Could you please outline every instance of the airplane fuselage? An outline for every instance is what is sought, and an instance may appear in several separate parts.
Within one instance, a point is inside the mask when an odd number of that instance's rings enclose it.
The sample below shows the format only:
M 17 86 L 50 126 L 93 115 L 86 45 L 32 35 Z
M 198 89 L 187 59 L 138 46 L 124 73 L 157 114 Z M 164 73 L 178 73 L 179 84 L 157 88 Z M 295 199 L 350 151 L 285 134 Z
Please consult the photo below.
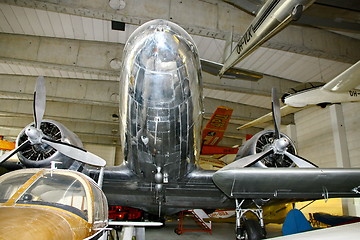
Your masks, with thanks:
M 173 23 L 162 20 L 155 20 L 147 23 L 136 30 L 128 40 L 124 50 L 123 64 L 120 82 L 120 122 L 121 144 L 124 155 L 124 160 L 130 169 L 136 173 L 140 178 L 157 180 L 162 183 L 160 177 L 171 181 L 183 177 L 190 171 L 194 169 L 194 161 L 198 158 L 200 150 L 200 139 L 202 119 L 202 100 L 200 63 L 196 47 L 190 36 L 182 29 Z
M 284 101 L 287 105 L 294 107 L 303 107 L 309 105 L 314 105 L 328 103 L 333 103 L 352 102 L 356 102 L 360 101 L 360 90 L 354 89 L 347 92 L 331 92 L 320 87 L 318 88 L 299 92 L 286 97 Z
M 209 207 L 225 196 L 215 186 L 212 181 L 213 171 L 208 172 L 197 169 L 196 162 L 200 154 L 203 107 L 202 102 L 202 85 L 200 63 L 197 49 L 191 37 L 181 28 L 177 25 L 164 20 L 153 20 L 141 26 L 132 34 L 127 42 L 124 50 L 122 72 L 120 79 L 120 125 L 121 143 L 124 162 L 120 168 L 107 171 L 104 181 L 104 189 L 111 204 L 135 205 L 147 210 L 152 212 L 166 208 L 191 208 L 197 204 L 203 204 L 204 190 L 208 190 Z M 128 190 L 137 191 L 137 196 L 124 196 Z M 122 187 L 113 182 L 119 181 Z M 210 204 L 211 195 L 215 196 Z M 125 194 L 117 194 L 122 190 Z M 180 198 L 191 195 L 186 199 Z

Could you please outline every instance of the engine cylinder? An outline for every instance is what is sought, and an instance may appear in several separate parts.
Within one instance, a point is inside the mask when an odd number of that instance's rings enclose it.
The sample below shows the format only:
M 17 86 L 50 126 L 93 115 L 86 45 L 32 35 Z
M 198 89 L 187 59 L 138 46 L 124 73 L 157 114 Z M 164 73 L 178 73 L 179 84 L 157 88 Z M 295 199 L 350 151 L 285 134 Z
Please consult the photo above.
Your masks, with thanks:
M 244 145 L 239 151 L 235 159 L 238 159 L 250 155 L 256 154 L 267 150 L 271 148 L 275 145 L 275 141 L 276 139 L 274 130 L 264 130 L 254 135 L 251 139 L 247 141 Z M 293 167 L 294 165 L 292 161 L 288 157 L 283 154 L 272 154 L 250 166 L 255 167 L 260 167 L 264 168 L 269 167 Z M 291 139 L 286 135 L 280 132 L 280 137 L 284 140 L 288 142 L 287 148 L 287 152 L 294 154 L 296 154 L 296 149 L 295 145 Z
M 22 164 L 23 164 L 27 167 L 50 167 L 51 162 L 54 161 L 60 162 L 62 163 L 56 166 L 59 168 L 67 169 L 71 167 L 74 162 L 74 160 L 62 154 L 47 144 L 43 143 L 38 144 L 30 145 L 18 152 L 18 157 Z M 83 144 L 76 134 L 72 132 L 60 123 L 52 120 L 43 120 L 41 123 L 40 128 L 44 135 L 49 138 L 53 140 L 65 142 L 78 147 L 82 148 Z M 16 141 L 16 146 L 20 146 L 24 142 L 28 140 L 28 136 L 25 134 L 25 130 L 30 126 L 34 126 L 34 123 L 31 123 L 22 130 L 19 134 Z

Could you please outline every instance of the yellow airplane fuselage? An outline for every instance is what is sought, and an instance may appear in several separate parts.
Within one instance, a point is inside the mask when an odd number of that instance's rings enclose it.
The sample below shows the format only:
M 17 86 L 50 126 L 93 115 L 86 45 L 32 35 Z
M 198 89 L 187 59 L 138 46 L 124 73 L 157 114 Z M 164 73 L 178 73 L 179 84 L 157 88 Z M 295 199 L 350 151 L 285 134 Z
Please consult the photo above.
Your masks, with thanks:
M 80 217 L 64 210 L 48 206 L 15 204 L 10 206 L 0 205 L 0 224 L 1 228 L 0 235 L 0 239 L 15 240 L 25 239 L 29 240 L 33 239 L 40 240 L 61 239 L 72 240 L 83 239 L 93 234 L 90 224 Z

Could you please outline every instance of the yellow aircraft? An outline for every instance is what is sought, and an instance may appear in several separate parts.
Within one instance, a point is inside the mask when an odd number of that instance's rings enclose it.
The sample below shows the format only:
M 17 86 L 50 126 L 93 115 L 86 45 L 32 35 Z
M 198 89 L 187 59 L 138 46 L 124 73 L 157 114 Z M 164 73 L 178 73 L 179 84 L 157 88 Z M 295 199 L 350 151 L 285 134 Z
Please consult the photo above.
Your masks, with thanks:
M 81 173 L 69 170 L 51 169 L 22 169 L 0 176 L 0 239 L 47 239 L 64 239 L 68 240 L 85 239 L 107 239 L 108 211 L 108 207 L 106 198 L 103 192 L 93 180 Z

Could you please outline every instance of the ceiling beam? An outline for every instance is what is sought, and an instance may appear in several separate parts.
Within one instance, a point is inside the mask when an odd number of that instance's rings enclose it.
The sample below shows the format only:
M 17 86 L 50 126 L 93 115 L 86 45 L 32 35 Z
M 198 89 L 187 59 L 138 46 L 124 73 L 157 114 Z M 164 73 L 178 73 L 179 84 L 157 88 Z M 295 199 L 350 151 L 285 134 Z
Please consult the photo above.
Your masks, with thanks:
M 47 101 L 54 102 L 76 103 L 78 104 L 95 105 L 109 107 L 117 107 L 118 105 L 119 82 L 98 80 L 78 79 L 63 78 L 45 77 Z M 33 101 L 33 94 L 36 82 L 37 76 L 24 76 L 0 74 L 0 96 L 1 99 L 19 99 Z
M 82 142 L 100 144 L 119 144 L 118 123 L 113 123 L 97 121 L 87 120 L 67 119 L 59 117 L 54 117 L 50 118 L 61 123 L 74 133 L 79 136 Z M 8 139 L 15 139 L 20 132 L 25 127 L 33 121 L 33 116 L 30 114 L 17 114 L 6 112 L 0 112 L 0 135 L 4 136 Z
M 360 33 L 360 24 L 358 20 L 360 19 L 359 5 L 357 1 L 336 1 L 324 0 L 320 1 L 318 0 L 314 4 L 307 9 L 299 20 L 294 23 L 310 25 L 318 27 L 323 28 L 334 30 Z M 332 2 L 336 3 L 334 4 L 340 3 L 339 6 L 330 6 L 333 4 Z M 348 9 L 344 8 L 348 4 L 350 5 Z M 354 8 L 359 8 L 355 10 Z
M 14 34 L 0 33 L 0 61 L 5 62 L 7 61 L 16 64 L 34 65 L 38 67 L 53 68 L 60 70 L 66 70 L 100 74 L 115 76 L 119 76 L 119 70 L 113 70 L 110 66 L 110 61 L 113 59 L 121 59 L 124 45 L 116 43 L 105 42 L 85 41 L 69 39 L 44 37 L 24 35 Z
M 139 25 L 149 20 L 161 18 L 176 22 L 191 34 L 200 35 L 220 39 L 225 39 L 227 33 L 234 27 L 234 40 L 238 41 L 254 17 L 233 6 L 222 1 L 213 0 L 209 1 L 187 0 L 189 1 L 173 1 L 169 0 L 153 1 L 140 0 L 136 1 L 127 1 L 124 9 L 120 10 L 114 10 L 110 8 L 107 1 L 100 0 L 84 1 L 61 1 L 56 3 L 52 0 L 3 0 L 4 3 L 18 6 L 81 16 L 106 20 L 110 21 L 114 20 L 132 24 Z M 291 25 L 262 45 L 265 47 L 334 60 L 350 63 L 356 62 L 360 57 L 359 40 L 339 35 L 325 30 Z
M 46 77 L 45 79 L 47 91 L 47 107 L 45 114 L 50 118 L 58 117 L 76 119 L 92 119 L 98 121 L 113 122 L 113 114 L 118 114 L 119 110 L 118 95 L 119 83 L 111 81 L 92 80 L 82 79 L 73 79 Z M 32 114 L 32 108 L 33 94 L 35 83 L 37 77 L 28 76 L 0 75 L 0 98 L 2 102 L 0 106 L 0 111 L 18 113 Z M 234 109 L 233 119 L 245 121 L 250 121 L 269 112 L 269 108 L 263 108 L 206 97 L 204 101 L 205 114 L 211 116 L 217 106 L 226 106 Z M 288 124 L 293 122 L 292 116 L 288 120 L 284 119 L 284 123 Z M 242 91 L 239 87 L 236 91 Z M 263 94 L 267 94 L 264 89 Z M 270 97 L 269 99 L 269 107 L 270 105 Z M 233 91 L 232 89 L 226 89 Z
M 0 63 L 6 63 L 12 66 L 32 66 L 34 69 L 32 75 L 36 74 L 49 76 L 66 75 L 67 78 L 83 78 L 103 80 L 118 81 L 120 74 L 120 70 L 114 70 L 110 68 L 110 61 L 115 58 L 121 59 L 122 55 L 123 44 L 119 44 L 100 42 L 96 42 L 81 40 L 75 40 L 55 38 L 0 33 L 0 43 L 2 47 L 0 50 Z M 276 87 L 282 94 L 299 83 L 295 81 L 289 80 L 277 77 L 271 76 L 265 74 L 262 79 L 256 82 L 234 79 L 220 78 L 203 71 L 204 87 L 206 88 L 222 90 L 229 90 L 237 92 L 248 93 L 256 95 L 270 96 L 271 88 Z M 28 67 L 26 70 L 16 74 L 26 74 Z M 62 41 L 67 47 L 61 46 Z M 91 51 L 93 47 L 97 51 Z M 87 50 L 83 51 L 80 46 Z M 53 72 L 54 68 L 58 73 Z M 51 49 L 50 54 L 47 49 Z M 82 57 L 79 55 L 87 55 Z

